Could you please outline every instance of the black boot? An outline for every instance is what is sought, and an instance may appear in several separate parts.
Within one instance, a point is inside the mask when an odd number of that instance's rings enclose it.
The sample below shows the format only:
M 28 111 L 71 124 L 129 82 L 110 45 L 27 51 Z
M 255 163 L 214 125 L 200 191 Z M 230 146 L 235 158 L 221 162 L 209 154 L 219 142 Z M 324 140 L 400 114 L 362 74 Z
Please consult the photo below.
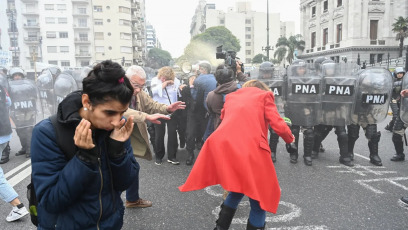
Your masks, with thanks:
M 350 167 L 354 165 L 351 159 L 348 149 L 348 136 L 345 129 L 343 129 L 340 127 L 336 127 L 336 129 L 337 139 L 340 151 L 340 156 L 339 161 L 340 163 Z
M 24 147 L 18 151 L 15 155 L 17 156 L 24 155 L 26 154 L 26 150 Z
M 370 163 L 371 163 L 377 166 L 382 166 L 382 162 L 378 154 L 378 144 L 380 136 L 381 136 L 379 131 L 376 136 L 377 137 L 372 137 L 370 141 L 368 143 L 370 154 Z
M 356 140 L 350 140 L 350 139 L 349 137 L 348 144 L 348 152 L 351 160 L 353 161 L 354 159 L 354 147 Z
M 215 226 L 214 230 L 225 230 L 229 229 L 230 226 L 233 218 L 236 211 L 236 209 L 234 209 L 225 205 L 224 206 L 224 202 L 221 206 L 221 208 L 218 219 L 216 221 L 216 228 Z
M 3 151 L 2 156 L 0 162 L 0 164 L 3 164 L 8 162 L 9 161 L 10 149 L 9 143 L 8 141 L 7 145 Z
M 314 135 L 313 130 L 309 129 L 308 129 L 304 131 L 304 157 L 303 155 L 305 165 L 310 166 L 312 165 L 312 161 L 311 154 L 313 149 L 314 141 Z
M 276 161 L 276 153 L 275 152 L 271 152 L 271 157 L 273 162 L 275 163 Z
M 396 153 L 391 159 L 391 161 L 404 161 L 405 159 L 405 154 L 403 153 L 404 149 L 402 138 L 402 136 L 397 134 L 393 134 L 392 141 L 393 141 L 396 152 Z
M 251 224 L 248 218 L 246 230 L 264 230 L 265 228 L 265 223 L 263 227 L 256 227 Z
M 188 151 L 188 156 L 186 161 L 186 165 L 192 165 L 194 161 L 195 156 L 194 155 L 194 151 Z

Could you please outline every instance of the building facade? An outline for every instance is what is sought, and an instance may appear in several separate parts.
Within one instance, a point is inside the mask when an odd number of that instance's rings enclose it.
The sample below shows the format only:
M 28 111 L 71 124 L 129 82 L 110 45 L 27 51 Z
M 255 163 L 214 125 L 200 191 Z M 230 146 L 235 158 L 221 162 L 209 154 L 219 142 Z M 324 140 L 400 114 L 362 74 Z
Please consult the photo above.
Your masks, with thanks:
M 157 48 L 161 49 L 161 45 L 157 37 L 156 32 L 153 26 L 149 23 L 147 23 L 146 26 L 146 48 L 147 54 L 151 48 Z
M 246 63 L 251 63 L 253 57 L 258 54 L 266 54 L 265 48 L 267 45 L 267 13 L 252 11 L 250 2 L 237 2 L 235 8 L 229 8 L 226 12 L 216 9 L 215 4 L 206 4 L 206 1 L 201 0 L 192 19 L 190 30 L 190 33 L 192 37 L 200 33 L 204 32 L 206 28 L 217 26 L 224 26 L 231 31 L 233 35 L 237 37 L 240 41 L 241 49 L 237 54 L 237 56 Z M 281 23 L 279 13 L 269 13 L 269 46 L 274 47 L 279 37 L 282 36 L 294 35 L 295 31 L 294 22 L 287 22 Z M 273 58 L 273 49 L 270 53 L 270 58 Z M 284 30 L 284 34 L 280 33 Z
M 392 31 L 392 25 L 398 16 L 403 16 L 404 18 L 408 16 L 408 1 L 404 0 L 300 0 L 301 22 L 301 32 L 306 43 L 304 52 L 298 57 L 311 62 L 318 57 L 323 56 L 329 57 L 337 61 L 341 60 L 351 62 L 356 62 L 359 56 L 361 61 L 370 64 L 384 61 L 388 59 L 388 54 L 392 58 L 398 58 L 398 46 L 399 42 L 395 40 L 395 35 Z
M 34 69 L 34 63 L 41 63 L 43 67 L 49 64 L 59 66 L 65 69 L 85 66 L 108 59 L 118 62 L 125 66 L 136 64 L 142 65 L 146 52 L 145 15 L 144 0 L 120 0 L 114 1 L 92 0 L 7 0 L 6 8 L 0 7 L 6 12 L 0 12 L 0 18 L 3 18 L 5 14 L 9 23 L 0 26 L 1 31 L 8 31 L 7 35 L 2 32 L 0 40 L 2 49 L 12 51 L 13 59 L 13 66 L 19 66 L 25 69 Z M 6 1 L 1 1 L 2 7 Z

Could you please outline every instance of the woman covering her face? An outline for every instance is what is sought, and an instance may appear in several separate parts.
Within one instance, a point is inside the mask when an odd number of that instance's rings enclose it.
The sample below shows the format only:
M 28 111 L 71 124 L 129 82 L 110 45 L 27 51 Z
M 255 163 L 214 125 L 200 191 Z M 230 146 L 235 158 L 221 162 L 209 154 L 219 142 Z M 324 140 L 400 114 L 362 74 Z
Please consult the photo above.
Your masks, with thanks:
M 124 207 L 120 196 L 123 190 L 126 190 L 137 175 L 137 170 L 129 139 L 133 126 L 133 120 L 131 116 L 127 122 L 122 116 L 127 109 L 133 93 L 133 89 L 121 66 L 111 61 L 105 61 L 96 65 L 83 80 L 83 91 L 76 91 L 70 94 L 59 104 L 56 116 L 57 125 L 54 126 L 50 119 L 46 119 L 37 124 L 33 130 L 32 145 L 32 179 L 38 202 L 37 210 L 38 214 L 39 229 L 120 229 L 123 224 Z

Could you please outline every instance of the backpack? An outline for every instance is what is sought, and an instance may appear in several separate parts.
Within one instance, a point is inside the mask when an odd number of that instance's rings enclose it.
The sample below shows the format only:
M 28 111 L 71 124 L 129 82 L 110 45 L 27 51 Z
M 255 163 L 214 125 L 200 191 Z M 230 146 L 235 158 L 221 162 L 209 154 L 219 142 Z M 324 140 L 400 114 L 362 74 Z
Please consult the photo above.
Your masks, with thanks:
M 76 147 L 73 143 L 73 136 L 75 132 L 75 129 L 68 129 L 62 124 L 57 121 L 57 115 L 55 114 L 49 117 L 49 118 L 54 128 L 56 135 L 56 140 L 57 144 L 64 154 L 67 160 L 68 161 L 74 157 L 76 151 Z M 38 202 L 36 196 L 35 190 L 32 179 L 32 174 L 31 176 L 31 181 L 27 188 L 27 198 L 29 202 L 29 211 L 32 223 L 36 226 L 38 226 L 38 219 L 37 210 Z

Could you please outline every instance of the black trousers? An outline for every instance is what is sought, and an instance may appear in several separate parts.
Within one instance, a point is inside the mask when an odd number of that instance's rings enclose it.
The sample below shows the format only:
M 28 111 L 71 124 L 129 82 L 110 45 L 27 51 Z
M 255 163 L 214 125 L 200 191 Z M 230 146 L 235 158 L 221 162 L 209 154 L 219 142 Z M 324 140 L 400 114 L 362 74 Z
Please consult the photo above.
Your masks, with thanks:
M 173 114 L 176 115 L 177 125 L 177 130 L 179 137 L 180 144 L 181 143 L 186 142 L 186 138 L 187 120 L 187 111 L 185 110 L 178 110 Z
M 202 142 L 202 138 L 206 129 L 207 124 L 209 119 L 205 117 L 205 114 L 201 113 L 196 113 L 192 111 L 188 111 L 187 114 L 187 118 L 186 139 L 186 148 L 189 153 L 194 151 L 196 142 Z
M 155 132 L 155 153 L 156 159 L 163 159 L 165 152 L 164 139 L 166 132 L 166 124 L 167 126 L 167 132 L 168 136 L 167 147 L 168 159 L 173 160 L 177 159 L 176 158 L 176 153 L 178 148 L 177 133 L 177 121 L 176 116 L 175 118 L 173 114 L 172 119 L 171 119 L 167 121 L 161 120 L 161 124 L 154 124 Z
M 23 150 L 24 150 L 28 153 L 30 153 L 31 142 L 32 132 L 34 127 L 32 126 L 28 127 L 20 128 L 16 128 L 16 132 L 20 140 L 21 145 Z

